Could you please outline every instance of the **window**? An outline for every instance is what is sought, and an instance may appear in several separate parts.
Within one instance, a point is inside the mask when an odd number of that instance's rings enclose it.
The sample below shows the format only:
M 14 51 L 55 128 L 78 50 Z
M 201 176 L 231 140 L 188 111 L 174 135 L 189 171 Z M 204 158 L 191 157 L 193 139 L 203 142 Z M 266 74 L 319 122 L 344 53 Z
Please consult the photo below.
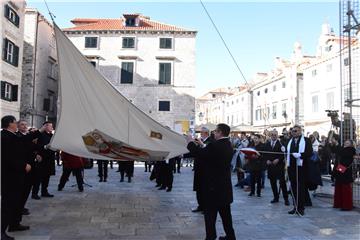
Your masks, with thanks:
M 159 111 L 170 111 L 170 101 L 159 101 Z
M 312 77 L 315 77 L 317 74 L 317 70 L 315 69 L 313 70 L 312 71 Z
M 257 96 L 260 96 L 260 91 L 258 91 L 257 94 Z
M 330 52 L 332 49 L 332 45 L 327 46 L 325 47 L 325 51 Z
M 267 94 L 268 93 L 268 89 L 266 88 L 265 87 L 264 93 Z
M 216 96 L 216 94 L 212 94 L 212 98 L 215 98 Z
M 287 114 L 287 104 L 286 103 L 282 103 L 282 116 L 286 118 Z
M 276 90 L 276 85 L 273 85 L 273 92 L 277 91 Z
M 277 108 L 276 104 L 273 104 L 272 109 L 272 119 L 276 119 L 277 117 Z
M 17 101 L 18 95 L 18 85 L 13 85 L 7 82 L 3 81 L 1 81 L 1 99 L 8 101 Z
M 16 67 L 18 66 L 19 48 L 11 41 L 6 38 L 4 40 L 4 46 L 5 46 L 3 50 L 3 60 L 8 63 Z
M 122 48 L 135 48 L 135 38 L 133 37 L 124 37 L 122 40 Z
M 349 64 L 349 60 L 350 59 L 346 58 L 344 60 L 344 66 L 348 66 Z
M 318 96 L 316 95 L 314 96 L 312 96 L 312 112 L 318 112 Z
M 282 88 L 286 88 L 286 82 L 284 80 L 282 83 Z
M 54 62 L 50 61 L 48 63 L 49 68 L 48 66 L 48 77 L 53 78 L 51 79 L 56 79 L 56 64 Z
M 256 112 L 255 117 L 256 121 L 260 120 L 260 109 L 257 109 Z
M 85 48 L 97 48 L 98 46 L 98 37 L 85 37 Z
M 19 27 L 20 19 L 18 15 L 15 10 L 10 7 L 11 6 L 5 5 L 5 17 L 17 27 Z
M 326 70 L 327 72 L 331 72 L 332 70 L 332 64 L 327 64 L 326 66 Z
M 160 49 L 172 49 L 172 38 L 160 38 Z
M 227 116 L 227 124 L 231 124 L 229 122 L 229 116 Z
M 136 19 L 134 18 L 127 18 L 125 24 L 127 25 L 125 26 L 131 27 L 136 26 Z
M 334 109 L 334 92 L 328 92 L 326 95 L 327 109 L 331 109 L 330 110 Z
M 133 82 L 134 62 L 122 62 L 121 73 L 121 83 L 124 84 L 132 84 Z
M 170 85 L 171 83 L 171 63 L 160 63 L 159 66 L 159 84 L 166 84 Z
M 96 61 L 89 61 L 89 63 L 93 65 L 95 68 L 96 66 Z

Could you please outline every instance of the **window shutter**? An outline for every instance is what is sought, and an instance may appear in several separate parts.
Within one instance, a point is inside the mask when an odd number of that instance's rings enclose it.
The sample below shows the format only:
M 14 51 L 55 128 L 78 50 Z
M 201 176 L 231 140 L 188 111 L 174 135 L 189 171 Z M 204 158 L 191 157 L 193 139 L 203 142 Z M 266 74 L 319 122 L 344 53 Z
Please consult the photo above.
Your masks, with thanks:
M 18 85 L 12 85 L 12 91 L 11 89 L 12 93 L 11 91 L 12 96 L 11 97 L 11 101 L 16 101 L 14 102 L 18 101 Z
M 15 45 L 14 46 L 14 51 L 13 55 L 14 53 L 13 62 L 12 64 L 17 67 L 18 66 L 19 54 L 19 47 Z
M 5 82 L 3 81 L 1 81 L 1 99 L 5 99 Z
M 6 4 L 4 9 L 5 11 L 4 10 L 4 15 L 7 19 L 9 15 L 9 10 L 10 10 L 9 6 Z
M 4 45 L 3 48 L 3 60 L 6 61 L 7 57 L 7 53 L 8 39 L 4 38 L 3 45 Z
M 85 38 L 85 48 L 88 48 L 90 45 L 90 38 L 86 37 Z
M 166 63 L 165 66 L 165 84 L 171 84 L 171 65 L 170 63 Z
M 20 21 L 20 19 L 18 15 L 16 15 L 15 20 L 15 24 L 18 28 L 19 27 Z

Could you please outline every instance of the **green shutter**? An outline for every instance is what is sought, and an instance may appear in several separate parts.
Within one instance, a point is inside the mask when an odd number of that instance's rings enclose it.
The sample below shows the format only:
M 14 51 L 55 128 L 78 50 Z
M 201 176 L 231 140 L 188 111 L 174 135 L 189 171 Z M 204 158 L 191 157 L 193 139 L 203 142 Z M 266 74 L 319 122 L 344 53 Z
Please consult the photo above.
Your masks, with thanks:
M 12 90 L 11 88 L 12 93 L 11 91 L 12 96 L 11 97 L 11 101 L 17 101 L 18 99 L 18 85 L 12 85 Z
M 3 60 L 6 61 L 7 59 L 7 51 L 8 43 L 8 39 L 4 38 L 3 43 Z
M 19 46 L 18 48 L 15 44 L 14 46 L 13 59 L 12 65 L 13 65 L 17 67 L 18 66 L 19 54 Z
M 2 81 L 1 82 L 1 99 L 4 99 L 5 101 L 5 86 L 6 82 Z
M 8 20 L 9 18 L 9 13 L 10 9 L 8 5 L 6 3 L 4 10 L 4 15 Z

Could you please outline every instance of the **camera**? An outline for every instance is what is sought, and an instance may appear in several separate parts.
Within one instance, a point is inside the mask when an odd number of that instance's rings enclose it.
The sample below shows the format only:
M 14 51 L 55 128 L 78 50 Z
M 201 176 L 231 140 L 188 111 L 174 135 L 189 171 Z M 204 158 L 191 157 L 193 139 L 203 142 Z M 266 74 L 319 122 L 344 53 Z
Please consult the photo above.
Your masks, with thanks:
M 335 118 L 339 116 L 338 113 L 340 111 L 336 110 L 325 110 L 326 113 L 327 111 L 327 116 L 333 118 Z

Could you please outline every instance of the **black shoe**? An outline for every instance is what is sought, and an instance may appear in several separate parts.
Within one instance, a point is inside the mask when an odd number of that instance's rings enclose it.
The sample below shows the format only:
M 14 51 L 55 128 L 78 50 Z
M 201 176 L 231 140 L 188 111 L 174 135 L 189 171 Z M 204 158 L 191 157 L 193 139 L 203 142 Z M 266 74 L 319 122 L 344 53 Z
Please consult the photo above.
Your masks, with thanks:
M 51 198 L 55 196 L 49 193 L 44 193 L 40 195 L 43 197 L 47 197 Z
M 190 210 L 195 213 L 196 212 L 201 212 L 204 210 L 202 208 L 198 206 L 197 208 L 194 208 Z
M 254 196 L 254 193 L 251 192 L 247 195 L 250 196 Z
M 41 199 L 37 194 L 33 194 L 31 198 L 36 200 L 40 200 Z
M 288 206 L 290 205 L 289 200 L 286 199 L 285 201 L 285 205 Z
M 230 238 L 226 236 L 221 236 L 217 239 L 220 240 L 231 240 L 236 238 Z
M 120 179 L 120 182 L 124 182 L 124 179 Z
M 236 187 L 240 187 L 240 183 L 235 184 L 237 185 L 233 185 Z
M 115 171 L 118 172 L 120 172 L 120 170 Z
M 22 215 L 30 215 L 30 213 L 28 209 L 26 208 L 24 208 L 22 212 Z
M 79 187 L 79 192 L 83 192 L 84 190 L 84 188 L 83 187 Z
M 261 197 L 261 194 L 259 193 L 258 192 L 257 197 Z
M 64 189 L 62 187 L 58 186 L 58 191 L 62 191 Z
M 103 179 L 101 178 L 100 177 L 99 182 L 103 182 Z
M 128 182 L 129 183 L 131 183 L 131 179 L 129 177 Z
M 298 210 L 298 213 L 296 213 L 300 216 L 304 216 L 305 212 L 304 214 L 304 210 Z
M 1 240 L 15 240 L 15 238 L 10 236 L 6 234 L 6 232 L 2 233 L 1 234 Z
M 295 214 L 296 213 L 296 209 L 295 208 L 290 211 L 288 211 L 288 214 Z
M 159 190 L 163 190 L 167 188 L 163 186 L 158 189 Z
M 103 182 L 107 182 L 107 179 L 104 179 Z
M 172 188 L 169 188 L 165 191 L 167 192 L 171 192 L 172 190 Z
M 276 203 L 280 201 L 278 199 L 274 199 L 269 203 Z
M 18 231 L 22 231 L 29 230 L 30 228 L 29 226 L 25 226 L 25 225 L 18 224 L 17 226 L 9 226 L 8 231 L 11 232 Z
M 154 187 L 160 187 L 161 185 L 162 184 L 158 184 Z

